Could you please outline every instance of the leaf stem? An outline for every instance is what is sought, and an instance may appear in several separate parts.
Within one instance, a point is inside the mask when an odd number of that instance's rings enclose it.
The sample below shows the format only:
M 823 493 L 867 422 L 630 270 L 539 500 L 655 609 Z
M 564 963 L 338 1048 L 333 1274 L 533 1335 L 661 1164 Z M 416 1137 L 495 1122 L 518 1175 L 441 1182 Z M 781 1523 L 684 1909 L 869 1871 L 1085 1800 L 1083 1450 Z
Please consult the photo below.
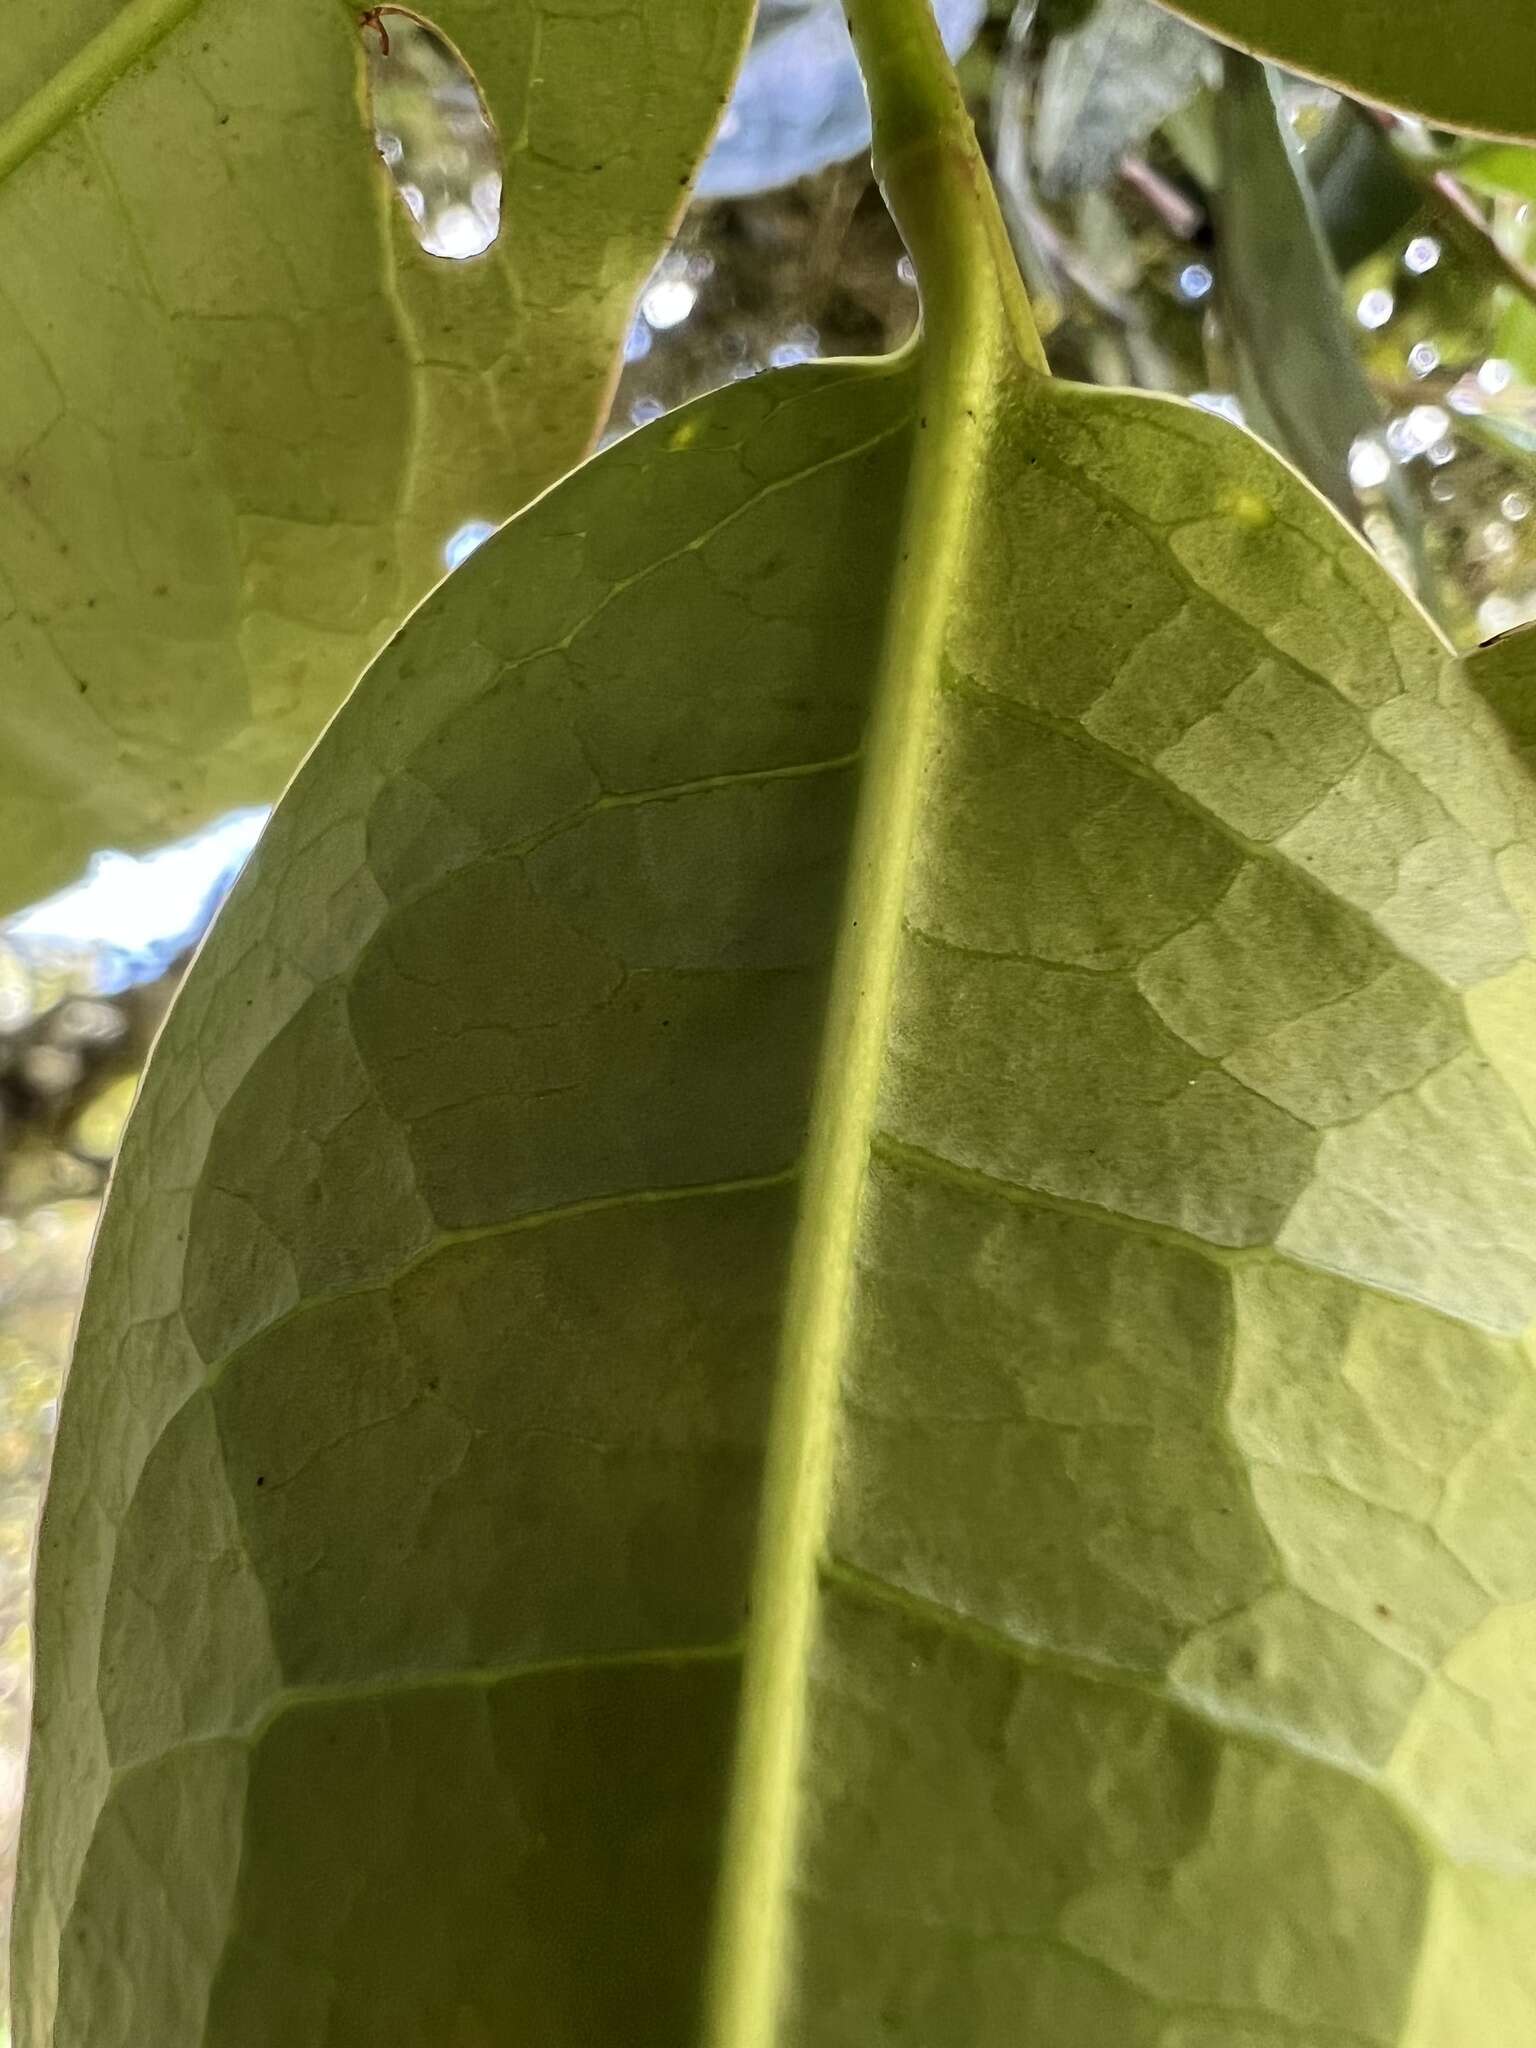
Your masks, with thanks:
M 1014 351 L 1034 370 L 1047 371 L 1044 350 L 978 141 L 928 0 L 845 0 L 849 23 L 865 80 L 873 117 L 875 170 L 916 269 L 929 345 L 944 353 L 958 338 L 952 330 L 980 316 L 991 323 L 1002 313 Z

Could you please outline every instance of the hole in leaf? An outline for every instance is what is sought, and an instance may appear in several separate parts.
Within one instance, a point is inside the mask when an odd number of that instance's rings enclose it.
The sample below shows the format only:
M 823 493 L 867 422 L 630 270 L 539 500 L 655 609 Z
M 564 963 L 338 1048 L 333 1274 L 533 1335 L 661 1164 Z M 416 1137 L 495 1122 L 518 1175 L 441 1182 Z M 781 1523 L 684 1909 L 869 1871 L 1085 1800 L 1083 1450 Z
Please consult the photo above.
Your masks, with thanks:
M 390 173 L 421 248 L 430 255 L 462 260 L 483 254 L 496 239 L 500 225 L 503 168 L 499 141 L 473 73 L 453 45 L 430 23 L 413 14 L 388 6 L 367 10 L 361 17 L 376 147 Z

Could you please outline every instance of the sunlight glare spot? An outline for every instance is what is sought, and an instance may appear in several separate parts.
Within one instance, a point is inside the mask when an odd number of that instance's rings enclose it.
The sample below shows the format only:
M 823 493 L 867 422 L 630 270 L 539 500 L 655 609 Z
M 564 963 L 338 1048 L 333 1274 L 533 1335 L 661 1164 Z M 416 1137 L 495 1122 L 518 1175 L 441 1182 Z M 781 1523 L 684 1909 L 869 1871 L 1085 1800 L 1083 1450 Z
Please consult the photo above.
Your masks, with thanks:
M 457 568 L 475 552 L 496 530 L 494 524 L 481 518 L 464 522 L 444 545 L 444 561 L 450 570 Z
M 1356 490 L 1370 490 L 1378 488 L 1386 482 L 1391 473 L 1392 461 L 1387 449 L 1377 437 L 1368 434 L 1357 436 L 1351 446 L 1348 461 L 1349 480 Z

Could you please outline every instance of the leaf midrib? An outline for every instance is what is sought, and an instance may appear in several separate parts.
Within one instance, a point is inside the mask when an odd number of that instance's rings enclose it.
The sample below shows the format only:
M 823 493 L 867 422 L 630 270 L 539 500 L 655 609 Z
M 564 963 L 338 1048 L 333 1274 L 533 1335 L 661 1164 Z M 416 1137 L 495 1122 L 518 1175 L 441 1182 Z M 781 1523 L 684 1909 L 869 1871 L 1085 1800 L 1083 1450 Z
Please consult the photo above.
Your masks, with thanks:
M 129 4 L 0 126 L 0 179 L 4 179 L 51 139 L 58 130 L 98 101 L 128 70 L 204 4 L 204 0 L 129 0 Z
M 948 609 L 996 394 L 1004 375 L 1035 361 L 1037 344 L 978 151 L 924 0 L 862 0 L 850 11 L 873 102 L 878 171 L 914 259 L 923 296 L 924 333 L 913 346 L 919 366 L 918 420 L 842 916 L 808 1141 L 767 1452 L 740 1728 L 702 2035 L 709 2048 L 771 2048 L 775 2042 L 807 1708 L 806 1689 L 831 1488 L 835 1427 L 859 1209 L 869 1163 L 931 720 L 940 689 Z

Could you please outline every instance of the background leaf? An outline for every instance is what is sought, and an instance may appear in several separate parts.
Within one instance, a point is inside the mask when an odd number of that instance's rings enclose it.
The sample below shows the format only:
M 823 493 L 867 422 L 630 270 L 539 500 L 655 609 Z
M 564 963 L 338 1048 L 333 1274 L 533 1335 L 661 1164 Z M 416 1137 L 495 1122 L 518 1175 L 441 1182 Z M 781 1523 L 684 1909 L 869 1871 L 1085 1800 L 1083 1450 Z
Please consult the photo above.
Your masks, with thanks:
M 1530 80 L 1536 73 L 1536 14 L 1525 0 L 1438 0 L 1432 14 L 1406 13 L 1396 0 L 1227 0 L 1178 0 L 1177 10 L 1233 46 L 1320 78 L 1360 97 L 1415 113 L 1447 127 L 1536 139 Z
M 1049 198 L 1100 186 L 1112 177 L 1126 153 L 1139 147 L 1168 116 L 1187 104 L 1203 86 L 1219 80 L 1219 57 L 1206 38 L 1146 0 L 1101 0 L 1083 23 L 1052 39 L 1042 69 L 1035 108 L 1031 149 L 1041 190 Z
M 1527 766 L 1536 774 L 1536 626 L 1529 626 L 1508 633 L 1481 647 L 1466 660 L 1467 678 L 1498 716 Z
M 1362 436 L 1378 443 L 1385 458 L 1385 421 L 1360 364 L 1342 288 L 1321 227 L 1319 204 L 1303 167 L 1303 155 L 1277 95 L 1279 80 L 1264 66 L 1233 51 L 1227 55 L 1224 88 L 1215 101 L 1222 174 L 1213 194 L 1222 254 L 1219 275 L 1237 375 L 1238 393 L 1251 426 L 1290 458 L 1345 517 L 1358 524 L 1361 506 L 1350 476 L 1351 451 Z M 1388 469 L 1388 502 L 1409 558 L 1420 552 L 1417 513 L 1401 478 Z
M 761 1442 L 797 1283 L 850 1289 L 828 1400 L 837 1448 L 814 1585 L 794 1883 L 762 1873 L 795 1960 L 775 2038 L 805 2047 L 1005 2048 L 1048 2028 L 1054 2048 L 1308 2038 L 1461 2048 L 1517 2037 L 1531 1998 L 1530 1509 L 1536 1164 L 1527 1060 L 1536 859 L 1532 792 L 1425 622 L 1310 492 L 1251 439 L 1183 406 L 999 374 L 954 476 L 966 523 L 939 552 L 926 488 L 907 506 L 911 369 L 825 367 L 732 387 L 605 453 L 486 546 L 385 652 L 293 786 L 173 1010 L 118 1164 L 66 1406 L 40 1562 L 39 1702 L 16 1966 L 24 2048 L 232 2048 L 264 2033 L 294 2048 L 536 2035 L 547 2046 L 693 2039 L 732 1777 L 736 1684 L 755 1547 L 783 1539 L 784 1492 L 758 1507 Z M 839 911 L 858 786 L 874 872 L 901 883 L 890 1005 L 875 1040 L 828 1038 L 827 977 L 869 957 Z M 943 608 L 941 664 L 886 680 L 932 693 L 910 784 L 863 737 L 889 610 L 917 574 Z M 822 1064 L 826 1118 L 872 1060 L 880 1089 L 846 1250 L 803 1205 L 813 1076 Z M 912 806 L 911 859 L 893 870 L 889 835 Z M 929 463 L 955 460 L 926 410 Z
M 633 295 L 666 238 L 725 96 L 749 13 L 748 0 L 647 0 L 634 8 L 558 12 L 445 0 L 435 18 L 475 72 L 505 153 L 502 234 L 488 255 L 464 264 L 424 256 L 375 152 L 361 93 L 363 48 L 354 12 L 314 0 L 138 0 L 124 10 L 76 0 L 64 7 L 6 9 L 8 121 L 0 129 L 0 487 L 7 509 L 0 533 L 0 909 L 70 879 L 93 848 L 167 838 L 229 807 L 271 797 L 364 662 L 445 567 L 445 550 L 465 522 L 497 523 L 579 458 L 600 424 Z

